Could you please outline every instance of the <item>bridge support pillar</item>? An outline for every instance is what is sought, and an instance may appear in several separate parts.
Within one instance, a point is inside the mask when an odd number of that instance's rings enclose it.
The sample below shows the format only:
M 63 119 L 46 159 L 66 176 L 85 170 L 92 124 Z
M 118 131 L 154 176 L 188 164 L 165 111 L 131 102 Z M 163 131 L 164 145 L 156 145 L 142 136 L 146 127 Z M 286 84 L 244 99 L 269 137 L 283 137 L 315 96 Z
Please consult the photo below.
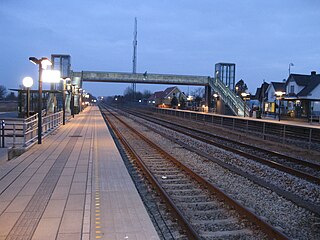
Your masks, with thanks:
M 206 106 L 208 106 L 208 108 L 211 108 L 212 106 L 212 88 L 209 86 L 205 86 L 205 92 Z

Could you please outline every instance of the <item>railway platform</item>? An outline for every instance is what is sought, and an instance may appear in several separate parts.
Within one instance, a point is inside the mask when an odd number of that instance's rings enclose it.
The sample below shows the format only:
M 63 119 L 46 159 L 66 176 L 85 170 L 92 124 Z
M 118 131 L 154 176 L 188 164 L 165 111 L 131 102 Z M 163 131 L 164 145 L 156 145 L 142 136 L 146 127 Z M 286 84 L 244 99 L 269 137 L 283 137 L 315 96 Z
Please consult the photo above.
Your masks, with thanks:
M 0 239 L 133 239 L 137 240 L 148 239 L 159 239 L 155 229 L 144 206 L 102 117 L 98 108 L 94 106 L 88 108 L 68 123 L 46 137 L 41 145 L 35 145 L 26 152 L 17 158 L 0 165 Z

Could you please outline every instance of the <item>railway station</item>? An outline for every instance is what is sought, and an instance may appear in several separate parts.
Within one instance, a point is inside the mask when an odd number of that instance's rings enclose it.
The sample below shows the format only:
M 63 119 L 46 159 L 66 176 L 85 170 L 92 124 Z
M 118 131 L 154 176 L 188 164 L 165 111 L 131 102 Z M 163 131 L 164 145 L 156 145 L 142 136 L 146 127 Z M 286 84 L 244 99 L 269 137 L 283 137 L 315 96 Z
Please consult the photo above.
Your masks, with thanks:
M 49 90 L 42 90 L 42 73 L 39 69 L 39 90 L 30 92 L 30 88 L 17 90 L 20 96 L 26 95 L 26 101 L 20 104 L 20 118 L 6 118 L 1 124 L 0 199 L 0 239 L 211 239 L 320 239 L 319 225 L 320 221 L 319 199 L 320 193 L 320 124 L 312 122 L 296 122 L 280 119 L 280 108 L 278 118 L 250 118 L 250 107 L 236 94 L 234 80 L 235 64 L 227 63 L 215 64 L 215 77 L 165 74 L 84 71 L 74 72 L 70 69 L 70 55 L 55 55 L 51 55 L 52 71 L 59 71 L 58 82 Z M 204 87 L 206 105 L 201 112 L 170 107 L 135 104 L 125 104 L 119 101 L 108 102 L 101 98 L 97 100 L 82 90 L 83 82 L 101 82 L 193 85 Z M 230 115 L 207 111 L 213 98 L 219 99 L 220 111 L 228 107 Z M 179 89 L 175 87 L 164 90 L 168 106 Z M 29 57 L 40 67 L 50 59 Z M 30 106 L 39 112 L 30 112 L 29 94 L 39 96 Z
M 249 139 L 252 132 L 258 133 L 253 139 L 261 139 L 279 138 L 277 131 L 284 132 L 278 126 L 287 126 L 286 138 L 279 141 L 290 143 L 294 128 L 309 129 L 305 132 L 306 138 L 304 144 L 311 152 L 318 144 L 316 136 L 320 130 L 319 126 L 296 125 L 283 122 L 223 116 L 170 109 L 156 109 L 138 113 L 140 110 L 127 108 L 123 109 L 113 108 L 100 101 L 99 106 L 89 106 L 73 118 L 69 118 L 64 126 L 61 120 L 54 131 L 43 131 L 44 136 L 42 144 L 32 144 L 21 156 L 0 164 L 0 239 L 170 239 L 203 239 L 227 238 L 290 239 L 291 230 L 280 223 L 276 224 L 271 221 L 274 216 L 261 212 L 259 204 L 253 208 L 243 203 L 246 198 L 251 198 L 259 192 L 265 198 L 268 191 L 273 191 L 277 199 L 273 199 L 270 206 L 280 205 L 293 211 L 288 217 L 292 227 L 298 227 L 291 222 L 290 216 L 294 215 L 296 219 L 308 219 L 308 236 L 317 236 L 318 217 L 320 213 L 316 195 L 305 196 L 295 189 L 295 184 L 304 185 L 312 192 L 316 193 L 319 189 L 319 176 L 320 164 L 305 162 L 297 169 L 291 165 L 290 169 L 279 163 L 266 162 L 265 154 L 279 160 L 285 156 L 275 152 L 268 151 L 250 154 L 250 150 L 241 151 L 211 141 L 212 133 L 198 129 L 197 137 L 187 130 L 187 124 L 169 126 L 177 121 L 184 121 L 215 129 L 215 125 L 232 129 L 235 125 L 243 128 L 245 136 Z M 215 159 L 223 153 L 202 152 L 185 142 L 180 134 L 195 138 L 206 145 L 214 144 L 225 151 L 230 151 L 238 159 L 247 158 L 257 162 L 252 165 L 253 169 L 261 168 L 258 172 L 271 171 L 263 168 L 271 168 L 276 172 L 270 179 L 279 177 L 291 179 L 291 190 L 278 186 L 261 176 L 256 176 L 238 166 Z M 199 178 L 197 167 L 190 168 L 190 162 L 199 157 L 206 159 L 204 163 L 210 171 L 219 171 L 221 167 L 236 174 L 228 180 L 249 193 L 235 197 L 232 189 L 227 190 L 225 176 L 212 180 Z M 197 155 L 184 162 L 177 155 L 180 147 Z M 168 150 L 160 141 L 167 134 L 175 139 Z M 259 186 L 257 190 L 248 189 L 246 181 L 250 181 Z M 142 169 L 138 178 L 132 169 L 138 167 Z M 163 205 L 173 204 L 169 210 L 163 210 Z M 297 159 L 287 156 L 286 161 L 296 161 Z M 197 184 L 205 187 L 206 191 L 196 188 Z M 175 161 L 180 161 L 177 168 L 172 168 Z M 197 183 L 184 184 L 194 178 Z M 230 213 L 231 208 L 241 215 Z M 156 136 L 151 136 L 149 131 L 155 131 Z M 260 168 L 255 164 L 261 164 L 267 166 Z M 154 146 L 154 141 L 158 141 L 159 146 Z M 309 169 L 304 174 L 303 166 Z M 265 124 L 264 129 L 257 124 Z M 258 147 L 253 151 L 263 151 Z M 257 130 L 263 130 L 263 136 Z M 188 172 L 188 178 L 182 172 Z M 221 203 L 231 206 L 226 208 Z M 167 130 L 160 130 L 166 126 Z M 248 148 L 244 144 L 241 148 Z
M 319 20 L 319 3 L 315 1 L 250 1 L 244 5 L 242 1 L 223 2 L 219 1 L 94 1 L 42 1 L 1 1 L 2 56 L 0 78 L 0 240 L 272 240 L 320 240 L 320 119 Z

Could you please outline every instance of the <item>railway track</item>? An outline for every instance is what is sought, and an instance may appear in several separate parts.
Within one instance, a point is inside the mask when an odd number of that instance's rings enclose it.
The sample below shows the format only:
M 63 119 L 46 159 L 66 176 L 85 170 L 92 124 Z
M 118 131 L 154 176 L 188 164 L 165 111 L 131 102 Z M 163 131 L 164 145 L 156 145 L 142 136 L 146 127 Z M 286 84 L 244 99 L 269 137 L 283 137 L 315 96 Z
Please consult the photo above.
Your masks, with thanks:
M 146 127 L 151 129 L 161 135 L 165 138 L 170 138 L 170 140 L 190 151 L 195 153 L 200 156 L 206 159 L 210 162 L 214 162 L 226 169 L 248 179 L 253 182 L 261 186 L 274 192 L 292 202 L 296 205 L 309 210 L 314 213 L 318 216 L 320 216 L 320 210 L 317 201 L 316 194 L 311 199 L 305 196 L 305 192 L 297 192 L 293 191 L 291 183 L 292 179 L 283 179 L 279 181 L 273 182 L 263 177 L 263 175 L 256 174 L 257 169 L 254 169 L 255 172 L 247 172 L 247 168 L 243 169 L 238 167 L 237 163 L 235 161 L 236 165 L 226 162 L 218 157 L 209 153 L 204 150 L 206 149 L 200 149 L 194 146 L 194 144 L 189 145 L 185 140 L 177 138 L 172 138 L 172 133 L 165 133 L 162 128 L 153 127 L 148 124 L 142 122 L 137 119 L 134 120 L 138 122 Z M 303 188 L 300 187 L 300 183 L 297 183 L 297 190 L 302 189 L 309 188 L 308 184 L 303 184 Z M 290 184 L 284 185 L 280 182 L 284 180 Z M 126 108 L 125 113 L 121 110 L 120 114 L 130 113 Z M 176 131 L 176 127 L 173 127 L 172 131 Z M 149 122 L 149 121 L 142 118 L 144 122 Z M 134 114 L 140 118 L 139 114 Z M 160 124 L 155 123 L 157 127 Z M 183 130 L 181 134 L 185 135 Z M 171 122 L 167 123 L 170 125 Z M 119 112 L 116 108 L 115 110 Z M 297 182 L 299 181 L 297 177 Z M 259 173 L 261 170 L 258 170 Z M 193 136 L 190 137 L 193 138 Z
M 119 139 L 132 157 L 134 157 L 144 172 L 148 179 L 161 194 L 167 203 L 185 228 L 188 239 L 262 239 L 266 238 L 279 239 L 287 239 L 286 236 L 263 220 L 238 202 L 227 195 L 221 190 L 187 167 L 175 158 L 166 152 L 118 117 L 113 113 L 105 109 L 101 109 L 103 115 Z
M 288 156 L 277 152 L 271 151 L 247 144 L 214 134 L 179 124 L 174 122 L 152 117 L 142 113 L 126 109 L 125 111 L 133 115 L 154 123 L 175 131 L 186 135 L 203 142 L 237 154 L 260 163 L 303 179 L 313 183 L 320 184 L 320 165 L 310 162 Z

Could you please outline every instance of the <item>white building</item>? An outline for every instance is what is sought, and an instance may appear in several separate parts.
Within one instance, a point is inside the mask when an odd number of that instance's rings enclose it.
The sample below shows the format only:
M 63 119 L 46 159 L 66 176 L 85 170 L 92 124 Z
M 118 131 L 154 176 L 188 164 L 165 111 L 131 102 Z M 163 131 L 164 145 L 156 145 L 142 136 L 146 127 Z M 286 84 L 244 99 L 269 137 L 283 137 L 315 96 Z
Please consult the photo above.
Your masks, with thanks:
M 311 116 L 320 116 L 320 74 L 316 74 L 313 70 L 310 75 L 295 74 L 291 74 L 286 82 L 286 95 L 285 99 L 288 103 L 288 110 L 292 116 L 299 117 L 305 117 L 309 118 Z

